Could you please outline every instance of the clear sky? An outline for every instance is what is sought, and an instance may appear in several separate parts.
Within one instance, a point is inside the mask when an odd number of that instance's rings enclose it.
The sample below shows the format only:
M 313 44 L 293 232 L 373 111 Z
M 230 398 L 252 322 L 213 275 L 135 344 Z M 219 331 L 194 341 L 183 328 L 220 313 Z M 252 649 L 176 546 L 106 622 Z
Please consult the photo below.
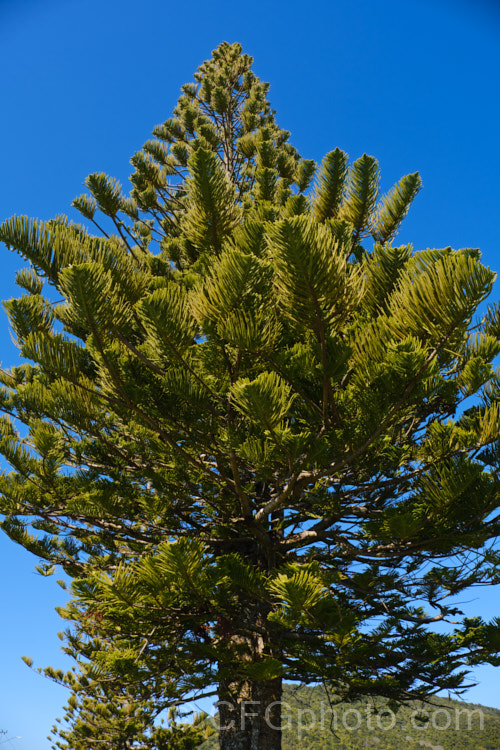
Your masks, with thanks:
M 170 116 L 181 86 L 221 40 L 238 41 L 255 59 L 255 73 L 271 83 L 270 97 L 281 126 L 292 132 L 292 141 L 305 157 L 318 159 L 338 145 L 356 159 L 365 151 L 380 159 L 383 188 L 388 188 L 403 174 L 420 170 L 424 185 L 400 234 L 400 242 L 413 242 L 416 249 L 428 247 L 480 247 L 485 263 L 500 271 L 500 173 L 499 138 L 500 4 L 491 0 L 305 0 L 233 2 L 135 0 L 0 0 L 0 221 L 15 213 L 48 218 L 63 212 L 78 220 L 70 205 L 88 173 L 101 170 L 127 183 L 130 156 L 147 140 L 153 126 Z M 37 665 L 65 666 L 56 632 L 64 627 L 53 607 L 64 602 L 64 594 L 52 579 L 42 579 L 33 572 L 34 558 L 0 535 L 1 612 L 0 617 L 0 727 L 23 737 L 5 745 L 18 750 L 44 750 L 50 746 L 45 738 L 66 697 L 65 691 L 31 672 L 21 661 L 22 654 L 32 655 Z M 480 684 L 469 692 L 468 699 L 500 707 L 500 668 L 479 668 L 474 672 Z M 500 614 L 500 593 L 486 589 L 470 595 L 466 611 L 488 617 Z M 19 259 L 1 248 L 0 300 L 14 295 L 13 278 Z M 15 363 L 16 356 L 5 318 L 0 323 L 0 358 L 4 367 Z M 500 280 L 493 299 L 500 298 Z

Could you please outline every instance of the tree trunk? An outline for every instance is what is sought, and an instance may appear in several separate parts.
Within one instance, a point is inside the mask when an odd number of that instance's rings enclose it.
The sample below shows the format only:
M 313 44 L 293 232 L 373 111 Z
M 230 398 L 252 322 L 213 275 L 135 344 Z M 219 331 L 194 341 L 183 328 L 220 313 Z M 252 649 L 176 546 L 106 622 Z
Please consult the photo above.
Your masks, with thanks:
M 235 681 L 222 681 L 219 685 L 219 701 L 218 705 L 220 729 L 219 740 L 221 750 L 281 750 L 281 709 L 282 681 L 280 677 L 272 680 L 259 682 L 247 680 L 239 683 Z
M 219 736 L 220 750 L 281 750 L 281 715 L 282 677 L 259 681 L 245 674 L 244 667 L 261 664 L 267 655 L 279 660 L 281 654 L 272 643 L 273 639 L 266 626 L 267 622 L 268 608 L 260 602 L 247 605 L 247 621 L 255 623 L 259 628 L 258 632 L 241 634 L 230 632 L 225 633 L 223 649 L 219 666 L 218 706 L 220 731 Z

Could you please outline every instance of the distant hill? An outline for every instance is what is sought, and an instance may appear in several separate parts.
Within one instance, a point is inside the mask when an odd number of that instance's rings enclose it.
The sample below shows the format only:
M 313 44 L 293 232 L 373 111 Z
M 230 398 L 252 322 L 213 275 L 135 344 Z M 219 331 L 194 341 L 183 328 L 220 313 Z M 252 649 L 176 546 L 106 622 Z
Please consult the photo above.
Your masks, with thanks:
M 434 698 L 432 706 L 420 702 L 400 708 L 397 712 L 391 710 L 383 700 L 365 700 L 351 704 L 330 706 L 322 687 L 298 687 L 290 684 L 285 686 L 283 701 L 283 750 L 374 750 L 419 750 L 424 747 L 433 750 L 500 750 L 500 710 L 476 704 L 442 698 Z M 198 750 L 218 750 L 217 735 L 213 735 L 200 746 Z

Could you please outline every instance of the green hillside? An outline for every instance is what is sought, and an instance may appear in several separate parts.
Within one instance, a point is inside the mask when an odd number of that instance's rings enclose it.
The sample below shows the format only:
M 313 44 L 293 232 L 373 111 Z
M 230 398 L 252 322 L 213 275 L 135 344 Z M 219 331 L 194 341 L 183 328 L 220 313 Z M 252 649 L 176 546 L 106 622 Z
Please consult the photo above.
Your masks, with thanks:
M 500 710 L 476 704 L 442 698 L 433 699 L 433 705 L 417 703 L 400 708 L 397 712 L 392 711 L 383 701 L 366 700 L 347 705 L 331 706 L 323 690 L 318 687 L 298 687 L 287 684 L 283 700 L 283 750 L 358 750 L 369 748 L 381 750 L 401 750 L 423 748 L 431 750 L 500 750 Z M 214 734 L 200 746 L 199 750 L 218 750 L 217 736 Z

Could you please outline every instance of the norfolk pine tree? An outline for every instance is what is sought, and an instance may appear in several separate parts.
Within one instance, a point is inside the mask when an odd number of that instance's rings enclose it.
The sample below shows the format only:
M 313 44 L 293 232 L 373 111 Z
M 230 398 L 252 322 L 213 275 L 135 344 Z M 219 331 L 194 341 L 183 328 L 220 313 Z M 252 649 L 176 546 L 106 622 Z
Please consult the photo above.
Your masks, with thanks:
M 279 702 L 283 679 L 324 684 L 339 701 L 374 694 L 398 701 L 466 687 L 469 667 L 484 662 L 499 665 L 500 624 L 463 616 L 456 599 L 467 589 L 500 581 L 500 557 L 493 544 L 499 532 L 499 375 L 492 362 L 500 350 L 500 308 L 494 304 L 480 316 L 476 310 L 491 290 L 495 275 L 481 264 L 478 250 L 417 250 L 392 243 L 420 184 L 419 174 L 408 174 L 380 199 L 378 162 L 366 154 L 352 163 L 339 148 L 327 154 L 320 167 L 299 155 L 277 123 L 266 97 L 269 88 L 255 76 L 239 45 L 222 44 L 183 89 L 174 113 L 133 158 L 132 193 L 126 198 L 117 182 L 101 173 L 87 177 L 88 193 L 73 201 L 86 223 L 9 218 L 0 228 L 0 239 L 28 262 L 16 280 L 25 293 L 5 304 L 24 362 L 2 373 L 1 452 L 12 468 L 0 483 L 4 531 L 41 559 L 40 571 L 49 574 L 59 565 L 72 580 L 72 598 L 62 614 L 71 624 L 64 639 L 79 668 L 66 674 L 48 668 L 47 674 L 73 688 L 68 731 L 60 734 L 59 748 L 96 747 L 96 738 L 78 736 L 87 711 L 115 702 L 107 717 L 111 728 L 121 721 L 119 696 L 128 695 L 143 723 L 123 747 L 161 747 L 151 736 L 154 713 L 205 694 L 219 696 L 222 750 L 279 750 L 281 742 Z

